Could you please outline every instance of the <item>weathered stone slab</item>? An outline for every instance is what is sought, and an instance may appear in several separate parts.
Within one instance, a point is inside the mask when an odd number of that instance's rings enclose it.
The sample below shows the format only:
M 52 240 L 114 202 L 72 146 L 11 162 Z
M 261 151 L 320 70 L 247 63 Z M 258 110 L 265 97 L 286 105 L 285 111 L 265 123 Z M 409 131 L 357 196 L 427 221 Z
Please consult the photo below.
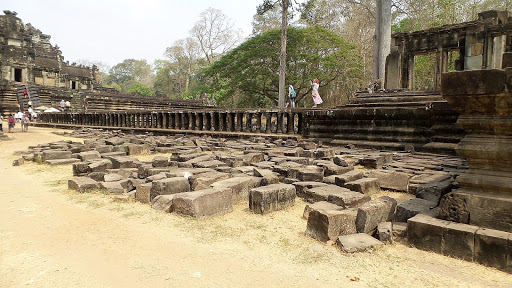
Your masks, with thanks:
M 174 194 L 170 195 L 159 195 L 154 198 L 151 204 L 151 207 L 156 210 L 160 210 L 169 213 L 174 212 L 173 201 L 174 197 L 178 194 Z
M 300 181 L 299 181 L 292 182 L 296 189 L 296 193 L 297 197 L 303 198 L 307 197 L 305 195 L 305 191 L 312 188 L 322 186 L 329 185 L 329 184 L 318 182 L 313 182 L 309 181 L 305 182 Z
M 418 198 L 414 198 L 409 200 L 398 205 L 396 210 L 395 219 L 396 222 L 405 222 L 409 219 L 420 213 L 425 214 L 431 216 L 436 216 L 431 214 L 433 213 L 432 209 L 436 207 L 436 203 L 422 199 Z
M 270 171 L 272 170 L 258 168 L 254 168 L 254 173 L 253 171 L 254 176 L 258 177 L 262 177 L 261 182 L 261 186 L 267 186 L 265 185 L 275 184 L 279 183 L 279 177 L 277 173 Z
M 183 177 L 172 177 L 154 181 L 152 183 L 150 198 L 152 201 L 156 196 L 161 195 L 166 195 L 179 193 L 186 192 L 190 191 L 190 185 L 187 179 Z
M 25 158 L 22 157 L 18 158 L 14 160 L 13 161 L 12 165 L 15 166 L 19 166 L 24 164 L 24 159 Z
M 379 246 L 383 246 L 384 244 L 378 240 L 364 233 L 357 233 L 359 234 L 354 234 L 342 236 L 338 237 L 337 244 L 343 252 L 351 253 L 368 251 L 366 250 L 371 249 Z
M 50 160 L 46 160 L 45 163 L 52 166 L 63 165 L 72 164 L 78 162 L 80 162 L 80 160 L 75 158 L 72 158 L 68 159 L 60 159 Z
M 329 195 L 327 201 L 335 204 L 342 207 L 347 208 L 352 208 L 357 207 L 371 200 L 371 197 L 368 195 L 362 194 L 358 192 L 354 192 L 346 189 L 348 191 L 341 191 L 338 193 Z
M 108 169 L 111 169 L 113 166 L 111 160 L 107 159 L 100 159 L 102 160 L 98 160 L 94 161 L 88 165 L 88 172 L 104 172 Z
M 140 145 L 138 144 L 126 144 L 128 155 L 138 155 L 149 154 L 150 152 L 149 146 L 145 144 Z
M 313 187 L 313 188 L 305 190 L 303 199 L 307 202 L 312 203 L 322 201 L 328 201 L 329 195 L 334 195 L 342 193 L 351 192 L 350 190 L 334 185 L 323 185 L 321 186 Z
M 309 165 L 311 166 L 306 166 L 301 168 L 296 171 L 296 179 L 300 180 L 301 181 L 311 181 L 322 182 L 324 175 L 324 171 L 321 167 L 315 166 Z
M 169 158 L 164 156 L 157 156 L 152 159 L 152 167 L 156 167 L 154 168 L 161 167 L 167 167 L 169 164 Z
M 452 222 L 450 222 L 445 226 L 443 228 L 443 238 L 442 253 L 445 255 L 461 259 L 468 261 L 473 261 L 474 252 L 475 236 L 476 232 L 480 227 L 470 225 Z
M 87 152 L 82 152 L 78 153 L 78 158 L 82 161 L 90 161 L 94 160 L 99 159 L 101 158 L 101 154 L 97 151 L 85 151 Z
M 108 173 L 104 175 L 104 182 L 112 182 L 119 181 L 126 178 L 118 174 L 110 173 Z
M 386 158 L 383 156 L 377 155 L 373 155 L 371 156 L 367 156 L 360 160 L 359 163 L 359 164 L 368 169 L 380 169 L 386 162 Z
M 362 178 L 357 180 L 345 183 L 344 187 L 345 187 L 353 191 L 358 192 L 364 194 L 374 194 L 379 192 L 380 188 L 377 181 L 379 179 L 375 178 Z
M 373 234 L 379 223 L 384 222 L 390 221 L 393 219 L 389 217 L 393 214 L 396 203 L 394 199 L 387 197 L 379 197 L 381 198 L 374 199 L 359 206 L 357 218 L 356 223 L 357 232 L 362 233 Z
M 70 159 L 72 154 L 71 151 L 61 150 L 46 150 L 42 152 L 43 161 L 45 162 L 49 160 L 66 159 Z
M 445 194 L 449 192 L 452 188 L 453 177 L 449 174 L 445 172 L 437 172 L 430 174 L 423 174 L 417 175 L 413 177 L 409 180 L 409 192 L 417 197 L 437 203 L 439 203 L 440 197 Z
M 213 189 L 208 189 L 191 192 L 175 194 L 173 201 L 174 212 L 199 218 L 210 216 L 219 215 L 232 212 L 232 193 L 231 189 L 221 189 L 211 188 Z
M 287 207 L 294 205 L 296 193 L 294 185 L 288 184 L 273 184 L 267 186 L 259 187 L 251 189 L 249 195 L 249 207 L 252 212 L 258 214 L 265 214 L 274 211 L 281 210 Z
M 507 247 L 510 234 L 502 231 L 484 228 L 480 228 L 475 235 L 475 250 L 474 259 L 477 263 L 503 270 L 507 270 L 507 256 L 508 252 Z
M 116 145 L 121 145 L 125 143 L 125 140 L 119 137 L 113 137 L 106 139 L 105 142 L 107 145 L 118 146 Z
M 378 224 L 377 229 L 377 235 L 379 240 L 384 243 L 393 243 L 393 227 L 392 222 L 382 222 Z
M 375 170 L 371 171 L 368 177 L 371 178 L 378 178 L 377 182 L 381 189 L 396 191 L 403 192 L 408 192 L 408 186 L 409 180 L 413 175 L 401 172 L 385 170 Z
M 423 214 L 419 214 L 407 220 L 407 231 L 408 243 L 414 246 L 419 249 L 423 250 L 430 251 L 437 253 L 442 253 L 443 230 L 450 222 L 443 220 L 437 219 Z
M 335 178 L 335 184 L 342 187 L 348 182 L 352 182 L 359 179 L 363 178 L 363 173 L 360 171 L 354 170 L 349 172 L 348 172 L 341 175 L 337 175 Z
M 240 176 L 214 182 L 209 187 L 219 189 L 224 188 L 228 188 L 232 190 L 233 202 L 234 203 L 241 201 L 247 201 L 249 198 L 249 194 L 250 190 L 260 185 L 260 178 L 251 176 Z
M 305 207 L 303 214 L 303 218 L 307 220 L 309 217 L 309 213 L 314 210 L 337 210 L 339 211 L 347 209 L 345 208 L 329 202 L 324 201 L 320 201 L 311 204 L 307 204 Z
M 210 185 L 215 182 L 218 181 L 226 179 L 231 178 L 231 175 L 226 173 L 216 172 L 208 172 L 190 176 L 189 178 L 189 182 L 191 185 L 191 190 L 194 191 L 206 189 L 210 188 Z
M 109 157 L 108 160 L 109 158 L 112 162 L 112 168 L 116 169 L 125 168 L 138 168 L 136 164 L 135 163 L 139 161 L 136 158 L 124 156 L 116 156 L 114 157 Z
M 215 160 L 204 161 L 195 163 L 193 166 L 199 168 L 214 168 L 222 166 L 225 166 L 225 163 L 221 161 L 215 159 Z
M 99 185 L 100 189 L 105 190 L 109 193 L 114 194 L 121 194 L 125 192 L 125 190 L 121 184 L 120 180 L 115 182 L 99 182 Z
M 90 178 L 86 177 L 75 177 L 73 178 L 68 180 L 68 189 L 75 190 L 80 192 L 84 192 L 88 190 L 90 190 L 97 189 L 99 186 L 98 182 Z
M 326 242 L 330 240 L 335 241 L 341 235 L 346 235 L 356 233 L 355 221 L 357 216 L 357 209 L 346 209 L 342 210 L 336 209 L 314 209 L 309 213 L 306 234 L 308 236 L 323 242 Z

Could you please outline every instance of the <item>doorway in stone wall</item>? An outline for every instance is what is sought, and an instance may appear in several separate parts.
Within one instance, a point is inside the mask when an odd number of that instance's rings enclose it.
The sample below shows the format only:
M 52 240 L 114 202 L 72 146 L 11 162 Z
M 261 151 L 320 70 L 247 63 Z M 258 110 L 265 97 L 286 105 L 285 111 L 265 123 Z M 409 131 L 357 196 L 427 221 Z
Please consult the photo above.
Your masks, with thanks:
M 18 68 L 15 68 L 14 71 L 14 81 L 17 82 L 22 82 L 22 69 Z
M 76 89 L 76 81 L 71 81 L 71 89 L 74 90 Z

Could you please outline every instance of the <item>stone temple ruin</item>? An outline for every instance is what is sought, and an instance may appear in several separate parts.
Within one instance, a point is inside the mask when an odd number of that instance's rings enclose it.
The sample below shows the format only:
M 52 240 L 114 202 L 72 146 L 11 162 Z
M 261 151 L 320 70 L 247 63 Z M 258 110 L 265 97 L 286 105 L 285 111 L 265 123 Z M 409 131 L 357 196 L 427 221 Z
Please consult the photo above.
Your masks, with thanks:
M 62 141 L 29 147 L 14 164 L 19 165 L 26 161 L 34 161 L 55 165 L 72 163 L 75 177 L 68 182 L 68 188 L 82 192 L 98 188 L 116 195 L 118 200 L 134 199 L 160 210 L 202 218 L 229 213 L 237 203 L 244 203 L 254 214 L 281 213 L 299 197 L 308 203 L 304 209 L 305 235 L 323 242 L 335 242 L 344 252 L 353 252 L 395 241 L 406 241 L 418 248 L 490 266 L 512 273 L 512 106 L 512 18 L 508 12 L 489 11 L 479 14 L 480 20 L 421 31 L 394 35 L 392 52 L 388 58 L 384 88 L 374 93 L 359 93 L 346 106 L 321 109 L 247 109 L 243 110 L 203 109 L 175 109 L 74 111 L 70 113 L 41 114 L 39 125 L 77 129 L 70 135 L 85 138 L 83 142 Z M 412 91 L 414 55 L 434 52 L 438 56 L 434 82 L 437 90 L 426 92 Z M 447 72 L 446 54 L 458 49 L 457 71 Z M 135 154 L 161 153 L 150 161 L 138 161 Z M 406 200 L 384 196 L 386 191 L 402 192 Z

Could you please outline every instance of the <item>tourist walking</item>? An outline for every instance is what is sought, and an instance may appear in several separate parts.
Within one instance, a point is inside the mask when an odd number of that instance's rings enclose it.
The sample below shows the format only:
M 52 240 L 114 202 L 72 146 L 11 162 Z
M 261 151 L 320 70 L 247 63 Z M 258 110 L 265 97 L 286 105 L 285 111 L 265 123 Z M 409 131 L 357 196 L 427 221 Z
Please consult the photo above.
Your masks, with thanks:
M 65 101 L 65 111 L 69 111 L 71 107 L 71 105 L 70 101 Z
M 22 132 L 27 132 L 28 130 L 28 126 L 30 121 L 28 117 L 28 115 L 24 115 L 23 119 L 21 120 L 22 122 L 21 121 Z
M 62 111 L 64 111 L 66 103 L 66 101 L 65 100 L 61 100 L 60 103 L 61 112 Z
M 322 98 L 320 96 L 318 91 L 319 87 L 319 81 L 318 79 L 314 79 L 311 83 L 312 87 L 312 95 L 314 104 L 312 108 L 317 108 L 317 105 L 322 104 L 323 102 Z
M 290 108 L 295 108 L 295 103 L 296 93 L 292 84 L 289 84 L 288 93 L 288 97 L 287 102 L 285 108 L 289 108 L 287 107 L 290 106 Z
M 13 113 L 12 115 L 11 113 L 8 119 L 8 125 L 9 129 L 8 131 L 9 133 L 13 133 L 14 125 L 15 127 L 15 121 Z

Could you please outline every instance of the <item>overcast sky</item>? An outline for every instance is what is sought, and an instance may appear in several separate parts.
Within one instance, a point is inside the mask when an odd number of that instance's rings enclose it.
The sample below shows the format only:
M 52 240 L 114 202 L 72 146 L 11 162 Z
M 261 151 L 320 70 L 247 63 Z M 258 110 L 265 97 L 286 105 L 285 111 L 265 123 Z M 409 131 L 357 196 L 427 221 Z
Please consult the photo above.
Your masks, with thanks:
M 162 59 L 166 48 L 172 45 L 174 41 L 188 37 L 190 30 L 199 18 L 199 14 L 210 7 L 220 10 L 227 16 L 235 22 L 235 26 L 243 30 L 246 37 L 250 35 L 252 18 L 256 11 L 256 6 L 264 0 L 188 0 L 182 1 L 166 0 L 13 0 L 2 0 L 2 10 L 16 11 L 19 17 L 25 24 L 30 23 L 44 33 L 50 35 L 52 45 L 59 45 L 66 60 L 73 62 L 83 58 L 92 61 L 101 61 L 111 66 L 130 58 L 139 60 L 146 59 L 151 65 L 155 59 Z

